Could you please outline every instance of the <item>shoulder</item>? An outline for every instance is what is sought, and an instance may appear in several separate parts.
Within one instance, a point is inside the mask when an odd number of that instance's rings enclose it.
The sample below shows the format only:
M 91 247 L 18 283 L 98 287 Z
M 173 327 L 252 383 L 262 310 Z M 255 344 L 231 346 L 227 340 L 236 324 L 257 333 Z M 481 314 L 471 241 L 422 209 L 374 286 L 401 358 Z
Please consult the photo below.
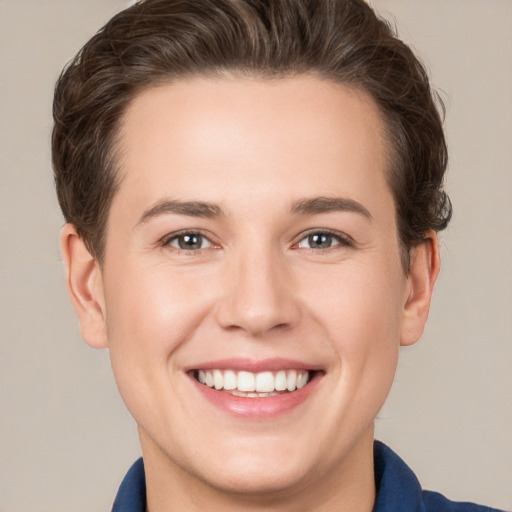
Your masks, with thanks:
M 455 502 L 449 500 L 439 493 L 430 491 L 423 491 L 423 501 L 425 508 L 425 512 L 501 512 L 496 509 L 467 502 Z
M 499 512 L 503 511 L 467 502 L 456 502 L 449 500 L 437 492 L 423 490 L 418 480 L 413 472 L 399 456 L 383 443 L 376 441 L 374 445 L 374 457 L 375 479 L 377 491 L 376 503 L 373 512 Z

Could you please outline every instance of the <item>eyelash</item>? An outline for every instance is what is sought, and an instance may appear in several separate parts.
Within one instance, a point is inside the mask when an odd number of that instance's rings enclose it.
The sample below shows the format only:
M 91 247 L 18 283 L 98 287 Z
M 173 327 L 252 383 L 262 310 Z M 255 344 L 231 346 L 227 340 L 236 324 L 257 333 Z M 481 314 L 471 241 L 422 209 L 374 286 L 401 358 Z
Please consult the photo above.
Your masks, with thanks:
M 323 235 L 331 238 L 336 241 L 335 245 L 322 249 L 317 249 L 310 247 L 302 248 L 310 251 L 319 252 L 319 251 L 326 252 L 332 250 L 336 250 L 336 248 L 345 247 L 354 247 L 354 242 L 349 236 L 345 234 L 340 232 L 327 229 L 313 229 L 303 233 L 298 237 L 298 241 L 291 246 L 295 248 L 300 248 L 299 244 L 308 238 L 317 235 Z
M 293 243 L 291 247 L 294 249 L 303 249 L 315 252 L 325 252 L 336 249 L 338 247 L 353 247 L 354 243 L 352 239 L 343 233 L 327 229 L 313 229 L 299 235 L 296 242 Z M 189 254 L 195 254 L 205 249 L 220 247 L 210 240 L 210 238 L 200 231 L 188 230 L 173 233 L 165 237 L 161 241 L 161 245 L 165 247 L 171 247 L 173 250 Z M 332 238 L 336 243 L 326 248 L 300 247 L 301 242 L 316 235 L 322 235 Z M 177 241 L 182 237 L 199 237 L 203 241 L 207 241 L 210 245 L 207 247 L 201 247 L 194 249 L 186 249 L 182 247 L 176 247 L 172 245 L 172 241 Z

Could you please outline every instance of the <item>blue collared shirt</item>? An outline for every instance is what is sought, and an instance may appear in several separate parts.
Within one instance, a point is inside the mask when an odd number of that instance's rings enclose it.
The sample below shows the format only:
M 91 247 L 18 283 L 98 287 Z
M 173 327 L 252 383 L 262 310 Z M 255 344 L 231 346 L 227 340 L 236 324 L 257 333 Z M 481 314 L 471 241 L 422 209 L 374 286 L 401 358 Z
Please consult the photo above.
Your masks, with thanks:
M 470 503 L 454 502 L 447 499 L 438 493 L 422 490 L 419 482 L 412 471 L 399 456 L 381 442 L 376 441 L 374 445 L 374 453 L 375 475 L 377 494 L 373 512 L 500 512 L 499 510 Z M 141 458 L 136 461 L 130 469 L 122 482 L 112 508 L 112 512 L 146 512 L 146 491 L 143 460 Z

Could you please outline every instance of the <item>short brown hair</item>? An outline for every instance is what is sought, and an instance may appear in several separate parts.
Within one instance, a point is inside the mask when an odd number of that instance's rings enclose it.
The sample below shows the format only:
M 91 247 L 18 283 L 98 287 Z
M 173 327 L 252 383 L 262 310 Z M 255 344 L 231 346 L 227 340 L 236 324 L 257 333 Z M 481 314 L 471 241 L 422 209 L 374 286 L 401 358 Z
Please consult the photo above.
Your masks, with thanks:
M 431 89 L 426 71 L 408 46 L 398 39 L 390 25 L 378 17 L 364 0 L 142 0 L 114 17 L 89 41 L 63 71 L 56 85 L 54 104 L 53 161 L 58 198 L 66 221 L 72 223 L 92 254 L 101 262 L 104 251 L 108 212 L 119 181 L 115 155 L 115 141 L 121 119 L 131 100 L 145 88 L 193 75 L 214 75 L 228 71 L 263 77 L 285 77 L 308 74 L 362 88 L 374 98 L 385 120 L 392 156 L 388 181 L 395 199 L 399 237 L 405 250 L 423 241 L 428 230 L 438 231 L 445 228 L 451 216 L 451 204 L 442 187 L 447 161 L 447 152 L 438 105 L 443 106 Z

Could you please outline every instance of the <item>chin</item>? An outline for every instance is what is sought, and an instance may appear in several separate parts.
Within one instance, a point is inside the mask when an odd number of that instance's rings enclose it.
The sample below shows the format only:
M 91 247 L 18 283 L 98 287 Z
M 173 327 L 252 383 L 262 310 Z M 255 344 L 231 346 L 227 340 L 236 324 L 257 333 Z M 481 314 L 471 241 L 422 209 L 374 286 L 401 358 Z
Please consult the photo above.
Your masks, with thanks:
M 221 490 L 225 493 L 252 496 L 258 495 L 276 498 L 278 496 L 293 493 L 293 489 L 299 487 L 307 477 L 307 470 L 301 462 L 284 464 L 279 460 L 260 457 L 256 460 L 251 457 L 242 457 L 238 455 L 237 460 L 233 460 L 233 465 L 229 462 L 220 464 L 216 472 L 207 471 L 203 478 L 211 487 Z
M 290 435 L 286 440 L 279 436 L 273 437 L 253 435 L 248 438 L 226 439 L 224 443 L 220 442 L 215 443 L 213 447 L 206 447 L 199 458 L 196 453 L 190 456 L 195 463 L 189 466 L 199 479 L 209 486 L 225 493 L 243 496 L 277 496 L 292 493 L 294 488 L 299 488 L 308 478 L 308 474 L 318 474 L 318 466 L 315 455 L 296 442 L 298 436 Z M 201 465 L 197 464 L 199 460 Z

